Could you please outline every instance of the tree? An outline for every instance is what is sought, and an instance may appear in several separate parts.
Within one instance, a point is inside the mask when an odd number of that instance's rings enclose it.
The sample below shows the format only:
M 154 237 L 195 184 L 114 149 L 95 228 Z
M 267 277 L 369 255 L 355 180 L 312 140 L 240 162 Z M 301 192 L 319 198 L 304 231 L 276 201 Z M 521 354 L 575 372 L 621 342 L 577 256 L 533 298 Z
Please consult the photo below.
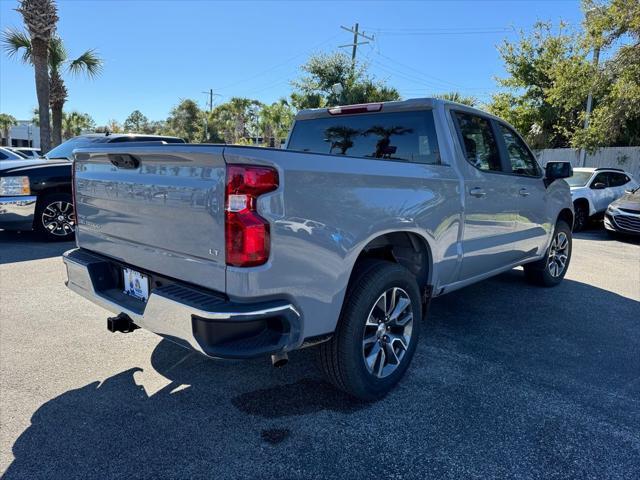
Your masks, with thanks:
M 95 122 L 89 114 L 74 111 L 70 113 L 63 113 L 62 126 L 62 133 L 65 140 L 80 135 L 84 131 L 94 129 L 95 127 Z
M 0 116 L 0 131 L 2 132 L 2 136 L 8 143 L 9 131 L 11 127 L 17 125 L 17 120 L 12 115 L 1 113 Z
M 584 42 L 586 46 L 605 50 L 615 45 L 619 47 L 615 54 L 608 56 L 601 69 L 594 71 L 590 86 L 594 92 L 594 105 L 588 128 L 578 130 L 572 142 L 574 146 L 585 147 L 589 150 L 608 145 L 620 146 L 633 145 L 640 145 L 640 1 L 614 0 L 607 4 L 603 5 L 592 0 L 584 0 L 583 9 L 587 14 L 585 18 L 585 34 Z M 631 41 L 624 43 L 624 38 Z
M 261 135 L 267 145 L 270 145 L 273 138 L 273 146 L 279 147 L 282 139 L 286 137 L 293 121 L 295 114 L 294 110 L 285 99 L 282 99 L 269 105 L 264 105 L 261 109 L 259 113 L 258 127 Z
M 295 90 L 291 96 L 294 106 L 299 109 L 372 102 L 395 100 L 401 99 L 398 91 L 377 80 L 368 74 L 366 66 L 359 63 L 353 65 L 350 57 L 340 53 L 328 55 L 324 54 L 312 56 L 302 68 L 307 74 L 291 83 Z
M 49 42 L 52 35 L 55 31 L 58 19 L 56 3 L 52 0 L 21 0 L 17 11 L 22 14 L 24 23 L 30 36 L 32 49 L 31 55 L 34 68 L 36 89 L 39 109 L 40 139 L 40 148 L 44 154 L 51 149 L 51 138 L 49 108 L 49 75 L 48 64 Z
M 493 113 L 507 120 L 523 133 L 533 148 L 549 148 L 570 147 L 574 132 L 581 127 L 580 123 L 589 86 L 589 78 L 594 73 L 576 34 L 564 32 L 564 24 L 560 25 L 559 31 L 555 32 L 551 24 L 538 22 L 535 26 L 531 34 L 520 33 L 520 39 L 515 42 L 505 41 L 499 48 L 508 76 L 497 81 L 506 90 L 493 96 L 489 109 Z
M 207 141 L 230 143 L 228 144 L 248 143 L 250 139 L 258 136 L 259 132 L 258 122 L 260 109 L 262 105 L 259 101 L 251 99 L 238 97 L 233 97 L 227 102 L 215 107 L 209 116 L 209 131 L 210 137 Z
M 454 102 L 474 107 L 479 103 L 476 97 L 470 96 L 465 96 L 456 91 L 448 92 L 441 94 L 434 95 L 434 97 L 440 99 Z
M 53 147 L 60 144 L 62 139 L 63 108 L 68 96 L 67 89 L 61 74 L 64 69 L 73 74 L 85 73 L 90 79 L 100 74 L 103 63 L 94 49 L 87 50 L 75 59 L 70 59 L 62 39 L 54 34 L 49 41 L 48 61 L 50 74 L 49 84 L 51 113 L 52 117 L 51 142 Z M 15 29 L 9 29 L 3 36 L 4 49 L 11 58 L 22 51 L 22 61 L 26 63 L 33 63 L 33 48 L 31 40 L 25 32 Z
M 203 126 L 204 116 L 197 104 L 192 99 L 185 99 L 172 109 L 167 120 L 167 126 L 171 133 L 184 139 L 188 142 L 195 142 L 202 140 L 203 130 Z
M 147 117 L 138 110 L 134 110 L 126 119 L 123 125 L 124 131 L 130 133 L 151 133 L 147 131 L 149 128 L 149 121 Z

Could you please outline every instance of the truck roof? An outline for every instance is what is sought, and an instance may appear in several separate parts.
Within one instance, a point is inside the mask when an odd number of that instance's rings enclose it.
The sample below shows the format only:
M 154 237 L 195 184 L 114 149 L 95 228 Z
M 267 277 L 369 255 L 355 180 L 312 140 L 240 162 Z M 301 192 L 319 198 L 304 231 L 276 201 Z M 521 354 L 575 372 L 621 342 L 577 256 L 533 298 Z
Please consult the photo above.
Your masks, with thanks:
M 398 101 L 376 102 L 362 104 L 299 110 L 295 118 L 297 120 L 304 120 L 329 117 L 337 114 L 331 112 L 335 111 L 338 113 L 349 114 L 351 110 L 354 114 L 374 114 L 379 112 L 383 113 L 405 111 L 410 111 L 435 108 L 439 105 L 452 105 L 459 109 L 480 114 L 494 118 L 503 122 L 505 121 L 476 108 L 450 101 L 431 97 L 425 97 Z

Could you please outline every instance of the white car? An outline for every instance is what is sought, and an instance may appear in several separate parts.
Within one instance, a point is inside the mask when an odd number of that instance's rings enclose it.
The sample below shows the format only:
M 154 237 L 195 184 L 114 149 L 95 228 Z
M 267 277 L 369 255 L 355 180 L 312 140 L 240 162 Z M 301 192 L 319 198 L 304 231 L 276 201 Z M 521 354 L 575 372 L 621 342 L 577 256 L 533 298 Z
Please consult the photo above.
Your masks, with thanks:
M 26 158 L 20 155 L 5 147 L 0 147 L 0 160 L 23 160 Z
M 603 215 L 609 204 L 624 195 L 626 190 L 631 190 L 638 187 L 638 183 L 627 173 L 620 169 L 612 168 L 574 168 L 573 176 L 566 179 L 570 187 L 575 213 L 574 230 L 578 231 L 585 227 L 591 217 Z
M 10 150 L 19 155 L 29 159 L 37 159 L 42 157 L 40 149 L 31 147 L 9 147 Z

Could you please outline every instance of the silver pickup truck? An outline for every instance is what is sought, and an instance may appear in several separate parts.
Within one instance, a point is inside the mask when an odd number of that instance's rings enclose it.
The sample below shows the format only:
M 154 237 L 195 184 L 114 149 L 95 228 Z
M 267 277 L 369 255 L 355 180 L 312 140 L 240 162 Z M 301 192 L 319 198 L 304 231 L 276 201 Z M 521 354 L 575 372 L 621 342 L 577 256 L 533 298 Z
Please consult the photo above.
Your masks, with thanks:
M 506 122 L 480 111 L 454 103 L 432 99 L 413 100 L 300 111 L 284 150 L 223 145 L 107 145 L 75 150 L 76 249 L 64 253 L 69 288 L 116 314 L 107 320 L 110 331 L 131 332 L 139 326 L 213 358 L 242 358 L 271 354 L 274 365 L 286 364 L 288 351 L 318 344 L 320 364 L 329 381 L 347 392 L 365 401 L 380 398 L 398 382 L 410 363 L 417 344 L 421 320 L 431 299 L 523 264 L 526 279 L 548 287 L 561 282 L 571 258 L 572 200 L 565 178 L 571 175 L 571 164 L 551 163 L 544 173 L 521 137 Z

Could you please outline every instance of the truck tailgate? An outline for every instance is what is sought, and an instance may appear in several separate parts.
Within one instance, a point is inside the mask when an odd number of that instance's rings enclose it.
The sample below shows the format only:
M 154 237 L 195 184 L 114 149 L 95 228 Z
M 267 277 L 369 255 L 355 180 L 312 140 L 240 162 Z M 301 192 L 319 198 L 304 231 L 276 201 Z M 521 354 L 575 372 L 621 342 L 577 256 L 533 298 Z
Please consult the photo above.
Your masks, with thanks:
M 111 257 L 142 271 L 148 271 L 225 292 L 225 260 L 224 211 L 225 167 L 222 146 L 179 145 L 137 146 L 130 144 L 123 144 L 75 151 L 75 181 L 78 246 Z

